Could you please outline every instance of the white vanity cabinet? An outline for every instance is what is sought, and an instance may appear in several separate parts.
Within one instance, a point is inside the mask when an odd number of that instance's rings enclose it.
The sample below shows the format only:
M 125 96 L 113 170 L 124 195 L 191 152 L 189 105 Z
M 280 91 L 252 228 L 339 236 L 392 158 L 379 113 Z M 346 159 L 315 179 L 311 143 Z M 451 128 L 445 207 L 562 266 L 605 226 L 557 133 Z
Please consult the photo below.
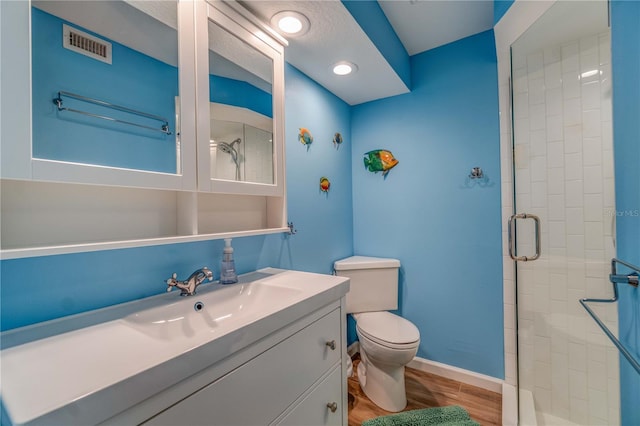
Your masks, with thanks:
M 148 425 L 265 425 L 269 424 L 314 425 L 342 425 L 344 402 L 347 396 L 343 394 L 342 377 L 341 309 L 335 309 L 276 345 L 144 423 Z
M 170 0 L 89 2 L 36 0 L 0 3 L 2 75 L 0 169 L 2 231 L 0 235 L 0 256 L 5 259 L 287 232 L 284 156 L 284 47 L 288 43 L 236 2 L 212 0 Z M 70 31 L 109 44 L 109 64 L 62 46 Z M 157 126 L 169 122 L 167 134 Z M 240 85 L 245 96 L 235 96 Z M 145 67 L 160 71 L 148 74 Z M 66 69 L 77 77 L 65 76 Z

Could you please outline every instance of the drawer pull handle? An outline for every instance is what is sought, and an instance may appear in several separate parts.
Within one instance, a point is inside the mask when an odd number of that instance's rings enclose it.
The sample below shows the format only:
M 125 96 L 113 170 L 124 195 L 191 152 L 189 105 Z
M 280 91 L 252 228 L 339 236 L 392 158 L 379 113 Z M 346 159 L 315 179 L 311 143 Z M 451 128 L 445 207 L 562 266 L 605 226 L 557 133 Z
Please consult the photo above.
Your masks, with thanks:
M 338 406 L 336 402 L 330 402 L 332 403 L 327 403 L 327 406 L 329 410 L 333 413 L 337 411 Z
M 335 340 L 331 340 L 331 341 L 326 342 L 326 346 L 328 346 L 331 350 L 335 350 L 336 346 L 336 344 Z

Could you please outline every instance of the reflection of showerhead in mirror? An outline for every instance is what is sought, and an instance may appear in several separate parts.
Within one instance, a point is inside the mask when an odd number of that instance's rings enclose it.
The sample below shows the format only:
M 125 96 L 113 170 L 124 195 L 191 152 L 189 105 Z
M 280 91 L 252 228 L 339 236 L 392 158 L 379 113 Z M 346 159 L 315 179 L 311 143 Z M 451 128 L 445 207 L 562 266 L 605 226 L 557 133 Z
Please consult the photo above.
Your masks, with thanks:
M 231 154 L 233 149 L 228 143 L 224 142 L 218 142 L 217 145 L 218 149 L 219 149 L 223 152 L 229 154 Z
M 236 167 L 236 180 L 240 180 L 240 166 L 238 157 L 238 153 L 234 147 L 234 145 L 241 143 L 241 138 L 238 138 L 229 144 L 229 143 L 222 141 L 216 142 L 211 139 L 211 146 L 214 146 L 221 151 L 227 154 L 230 154 L 234 163 Z
M 231 154 L 235 162 L 235 160 L 237 156 L 237 152 L 234 147 L 236 144 L 240 144 L 241 142 L 241 138 L 238 138 L 229 144 L 229 143 L 222 141 L 221 141 L 215 144 L 220 150 L 226 153 Z

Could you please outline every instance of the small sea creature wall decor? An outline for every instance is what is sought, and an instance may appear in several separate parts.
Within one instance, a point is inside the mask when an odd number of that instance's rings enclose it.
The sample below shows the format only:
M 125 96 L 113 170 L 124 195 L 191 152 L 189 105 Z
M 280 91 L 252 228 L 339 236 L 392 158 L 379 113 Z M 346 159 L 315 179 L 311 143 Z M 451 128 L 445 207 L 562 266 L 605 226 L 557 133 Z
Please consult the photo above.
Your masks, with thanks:
M 298 140 L 309 149 L 310 144 L 313 142 L 313 136 L 312 136 L 310 131 L 306 128 L 302 127 L 303 128 L 299 128 Z
M 328 193 L 331 185 L 329 179 L 326 177 L 321 177 L 320 180 L 320 190 L 325 193 Z
M 368 152 L 364 154 L 364 165 L 367 170 L 374 173 L 382 172 L 382 174 L 385 179 L 390 170 L 397 165 L 399 161 L 395 159 L 393 155 L 390 151 L 383 149 L 376 149 Z
M 335 148 L 338 150 L 343 141 L 342 135 L 338 132 L 336 132 L 333 139 L 333 143 Z

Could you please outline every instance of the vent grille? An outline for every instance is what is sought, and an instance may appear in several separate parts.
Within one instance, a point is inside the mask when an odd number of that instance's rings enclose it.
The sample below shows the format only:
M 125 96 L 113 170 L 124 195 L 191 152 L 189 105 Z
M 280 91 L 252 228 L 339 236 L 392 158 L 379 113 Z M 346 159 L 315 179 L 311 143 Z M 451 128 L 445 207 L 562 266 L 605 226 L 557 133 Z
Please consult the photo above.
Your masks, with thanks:
M 112 44 L 63 23 L 63 47 L 76 52 L 103 62 L 110 64 L 112 63 Z

